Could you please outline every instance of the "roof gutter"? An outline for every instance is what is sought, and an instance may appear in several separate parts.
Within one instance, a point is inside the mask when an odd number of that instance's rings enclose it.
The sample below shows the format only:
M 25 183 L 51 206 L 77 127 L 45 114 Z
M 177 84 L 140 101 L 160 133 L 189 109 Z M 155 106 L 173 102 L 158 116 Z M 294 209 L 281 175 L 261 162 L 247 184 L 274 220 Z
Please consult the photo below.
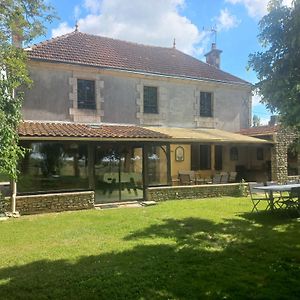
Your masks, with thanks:
M 274 142 L 270 141 L 261 140 L 257 141 L 237 141 L 227 140 L 227 141 L 220 139 L 210 139 L 176 138 L 101 138 L 91 137 L 93 138 L 87 137 L 56 137 L 34 136 L 20 136 L 20 141 L 70 141 L 103 142 L 149 142 L 180 143 L 190 143 L 194 142 L 224 144 L 242 144 L 246 145 L 251 144 L 274 144 Z
M 20 135 L 19 140 L 24 141 L 32 141 L 30 140 L 39 141 L 85 141 L 112 142 L 169 142 L 170 140 L 171 139 L 163 138 L 116 138 L 86 137 L 55 137 L 35 136 L 21 136 Z

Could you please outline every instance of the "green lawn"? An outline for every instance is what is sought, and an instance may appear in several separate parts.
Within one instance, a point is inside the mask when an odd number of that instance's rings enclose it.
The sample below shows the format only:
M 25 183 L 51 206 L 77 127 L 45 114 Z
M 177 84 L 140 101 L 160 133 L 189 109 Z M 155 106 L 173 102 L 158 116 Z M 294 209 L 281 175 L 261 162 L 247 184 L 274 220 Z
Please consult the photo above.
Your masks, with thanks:
M 224 299 L 299 299 L 300 293 L 300 219 L 291 218 L 285 213 L 258 213 L 250 214 L 251 208 L 250 198 L 224 198 L 220 199 L 169 201 L 152 207 L 85 211 L 22 217 L 0 223 L 0 299 L 7 299 Z

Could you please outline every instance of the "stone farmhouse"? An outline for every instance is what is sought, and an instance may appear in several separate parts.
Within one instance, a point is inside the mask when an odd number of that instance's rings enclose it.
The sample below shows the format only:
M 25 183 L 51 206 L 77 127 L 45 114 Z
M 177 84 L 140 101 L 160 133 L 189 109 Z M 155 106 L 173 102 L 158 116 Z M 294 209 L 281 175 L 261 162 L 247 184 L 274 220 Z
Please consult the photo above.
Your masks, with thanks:
M 251 126 L 251 84 L 220 69 L 220 52 L 214 43 L 207 54 L 205 63 L 176 49 L 175 45 L 169 48 L 149 46 L 87 34 L 76 31 L 38 44 L 26 49 L 30 74 L 33 81 L 33 88 L 26 90 L 22 113 L 24 118 L 19 130 L 21 144 L 30 150 L 20 164 L 21 175 L 18 184 L 18 205 L 26 212 L 25 197 L 38 194 L 42 197 L 48 197 L 44 208 L 59 207 L 56 203 L 66 193 L 68 199 L 72 199 L 70 206 L 74 208 L 88 207 L 94 201 L 98 203 L 146 199 L 150 188 L 177 184 L 178 172 L 195 170 L 200 177 L 207 178 L 218 172 L 237 171 L 239 180 L 246 173 L 250 174 L 248 180 L 271 177 L 271 152 L 273 141 L 256 138 L 235 133 Z

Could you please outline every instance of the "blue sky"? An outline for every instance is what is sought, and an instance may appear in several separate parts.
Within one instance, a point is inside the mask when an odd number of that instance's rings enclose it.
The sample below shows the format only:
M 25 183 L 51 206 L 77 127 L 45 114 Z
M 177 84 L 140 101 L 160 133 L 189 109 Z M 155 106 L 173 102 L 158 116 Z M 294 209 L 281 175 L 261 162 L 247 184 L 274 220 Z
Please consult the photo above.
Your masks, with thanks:
M 257 81 L 255 73 L 246 69 L 249 54 L 261 50 L 257 40 L 258 31 L 258 23 L 262 16 L 267 13 L 267 0 L 139 0 L 75 0 L 71 1 L 65 0 L 48 0 L 47 2 L 55 8 L 60 19 L 48 25 L 47 38 L 73 31 L 77 19 L 80 31 L 95 34 L 146 44 L 171 47 L 175 37 L 177 48 L 204 61 L 204 54 L 209 51 L 214 38 L 210 28 L 217 28 L 217 47 L 223 51 L 221 58 L 221 69 L 253 83 Z M 270 114 L 263 105 L 258 103 L 258 97 L 253 97 L 253 114 L 259 115 L 263 124 L 267 122 Z M 290 5 L 291 0 L 284 0 L 285 4 Z

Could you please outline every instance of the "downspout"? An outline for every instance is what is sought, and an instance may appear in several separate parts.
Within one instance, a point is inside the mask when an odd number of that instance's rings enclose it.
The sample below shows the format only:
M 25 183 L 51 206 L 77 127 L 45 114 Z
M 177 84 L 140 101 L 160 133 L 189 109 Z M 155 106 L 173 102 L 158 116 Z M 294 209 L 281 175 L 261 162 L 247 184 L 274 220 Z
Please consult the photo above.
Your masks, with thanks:
M 12 194 L 11 199 L 11 206 L 12 214 L 16 216 L 18 213 L 16 210 L 16 202 L 17 188 L 17 184 L 15 180 L 12 180 L 11 183 Z M 12 32 L 12 45 L 16 47 L 21 49 L 23 40 L 22 34 L 14 32 Z M 15 91 L 13 90 L 12 98 L 14 99 L 15 97 Z M 22 30 L 21 28 L 21 32 L 23 32 Z
M 13 215 L 17 214 L 16 209 L 16 202 L 17 188 L 17 184 L 15 180 L 13 179 L 11 182 L 11 188 L 12 192 L 11 201 L 11 210 Z M 13 91 L 12 99 L 13 98 L 14 100 L 15 96 L 15 91 Z
M 12 180 L 11 183 L 12 191 L 11 202 L 11 206 L 12 214 L 16 214 L 17 213 L 16 210 L 16 201 L 17 189 L 17 185 L 15 180 Z

